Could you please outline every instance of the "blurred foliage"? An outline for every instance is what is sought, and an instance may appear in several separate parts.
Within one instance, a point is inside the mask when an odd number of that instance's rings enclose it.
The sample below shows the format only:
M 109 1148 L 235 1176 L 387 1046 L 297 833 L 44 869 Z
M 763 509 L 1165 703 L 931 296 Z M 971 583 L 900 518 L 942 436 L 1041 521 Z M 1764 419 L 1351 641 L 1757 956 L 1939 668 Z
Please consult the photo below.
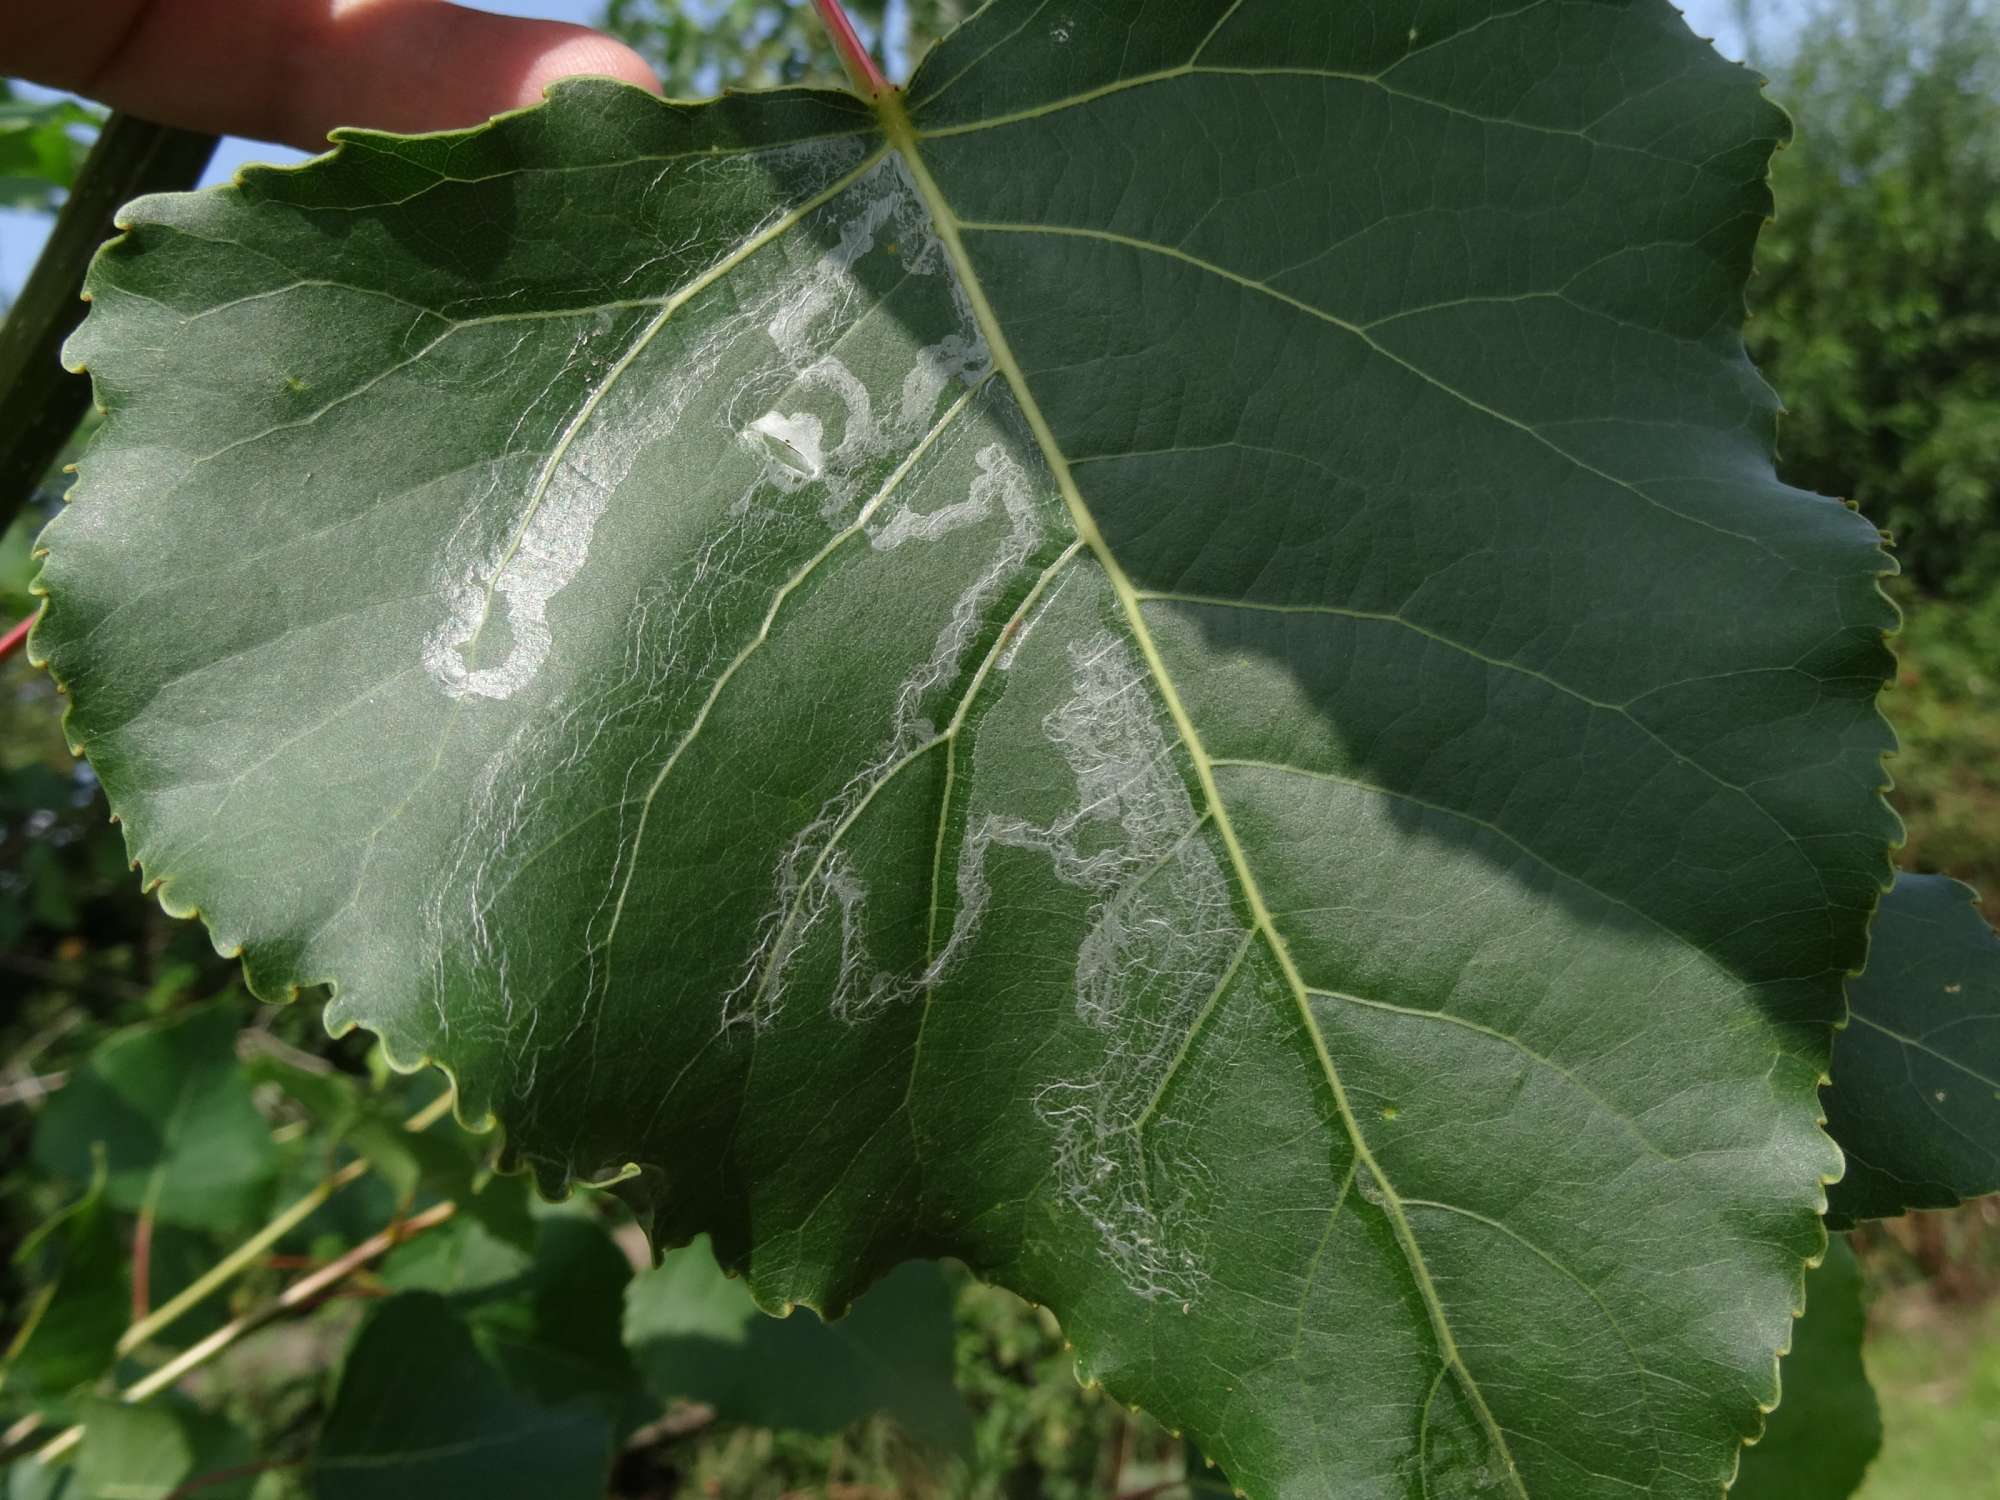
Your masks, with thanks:
M 1949 1210 L 1908 1214 L 1900 1218 L 1864 1223 L 1849 1237 L 1873 1293 L 1886 1298 L 1904 1292 L 1917 1293 L 1940 1305 L 1975 1304 L 2000 1298 L 2000 1196 L 1988 1196 Z
M 2000 91 L 2000 10 L 1984 0 L 1815 0 L 1773 74 L 1770 91 L 1798 121 L 1796 139 L 1773 163 L 1776 220 L 1763 232 L 1751 289 L 1750 350 L 1788 409 L 1780 428 L 1781 471 L 1790 482 L 1854 501 L 1894 535 L 1904 572 L 1928 592 L 1977 590 L 2000 580 Z
M 842 65 L 813 9 L 812 0 L 608 0 L 600 25 L 632 46 L 658 70 L 669 97 L 701 97 L 729 88 L 753 88 L 805 83 L 838 86 L 847 82 Z M 878 63 L 893 81 L 915 64 L 924 49 L 977 6 L 968 0 L 860 0 L 845 7 Z
M 722 1420 L 834 1434 L 879 1410 L 894 1416 L 906 1432 L 943 1453 L 961 1451 L 970 1435 L 965 1409 L 953 1389 L 952 1290 L 934 1263 L 910 1263 L 888 1274 L 845 1316 L 830 1325 L 809 1313 L 764 1317 L 743 1282 L 723 1275 L 704 1237 L 665 1255 L 662 1264 L 635 1277 L 624 1301 L 623 1336 L 648 1389 L 665 1400 L 698 1395 Z
M 2000 926 L 2000 585 L 1956 597 L 1928 598 L 1903 590 L 1904 629 L 1894 642 L 1899 660 L 1896 684 L 1883 703 L 1897 730 L 1902 749 L 1889 766 L 1896 783 L 1891 799 L 1905 820 L 1908 841 L 1899 858 L 1905 869 L 1950 873 L 1980 890 L 1986 916 Z
M 1855 1500 L 1973 1500 L 1994 1494 L 1996 1466 L 2000 1466 L 2000 1299 L 1969 1308 L 1940 1302 L 1925 1285 L 1880 1294 L 1871 1308 L 1866 1360 L 1880 1400 L 1885 1444 Z
M 71 100 L 35 101 L 20 99 L 5 80 L 0 80 L 0 208 L 47 212 L 56 208 L 87 154 L 93 132 L 103 117 L 98 111 Z
M 67 1500 L 199 1490 L 271 1500 L 482 1494 L 498 1497 L 703 1495 L 758 1500 L 818 1490 L 850 1496 L 1084 1497 L 1179 1490 L 1188 1452 L 1154 1424 L 1081 1387 L 1053 1319 L 952 1266 L 904 1266 L 830 1328 L 809 1311 L 768 1320 L 698 1242 L 649 1269 L 636 1227 L 612 1195 L 583 1189 L 562 1205 L 540 1202 L 526 1178 L 493 1173 L 499 1141 L 437 1118 L 395 1151 L 370 1135 L 388 1120 L 435 1118 L 436 1074 L 394 1075 L 370 1052 L 322 1038 L 317 1053 L 277 1039 L 270 1023 L 313 1007 L 257 1008 L 240 995 L 191 1003 L 183 990 L 155 1016 L 106 1031 L 67 1068 L 11 1102 L 31 1144 L 0 1198 L 0 1224 L 24 1241 L 0 1336 L 0 1421 L 23 1456 L 71 1421 L 83 1424 L 73 1468 L 45 1473 L 25 1460 L 8 1479 L 14 1490 L 73 1474 Z M 240 1276 L 207 1307 L 120 1339 L 243 1241 L 251 1187 L 279 1206 L 311 1193 L 320 1203 L 238 1262 Z M 112 1396 L 215 1333 L 230 1314 L 253 1331 L 224 1357 L 137 1408 Z M 113 1009 L 143 1015 L 149 1005 L 135 993 Z M 18 1043 L 21 1028 L 0 1021 L 0 1042 Z

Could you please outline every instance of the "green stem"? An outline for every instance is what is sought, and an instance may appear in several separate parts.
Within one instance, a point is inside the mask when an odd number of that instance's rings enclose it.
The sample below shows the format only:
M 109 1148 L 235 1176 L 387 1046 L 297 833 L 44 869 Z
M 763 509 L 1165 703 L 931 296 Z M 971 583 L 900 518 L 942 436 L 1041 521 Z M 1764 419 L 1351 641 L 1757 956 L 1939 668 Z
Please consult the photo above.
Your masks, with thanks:
M 128 1328 L 118 1341 L 117 1352 L 121 1356 L 132 1351 L 259 1261 L 271 1246 L 326 1202 L 336 1191 L 369 1172 L 371 1164 L 362 1157 L 335 1170 L 176 1296 Z M 4 1461 L 44 1423 L 40 1413 L 30 1413 L 0 1434 L 0 1461 Z M 421 1133 L 449 1111 L 455 1092 L 448 1087 L 440 1096 L 408 1118 L 405 1129 Z M 67 1442 L 58 1455 L 73 1446 L 80 1428 L 62 1434 L 43 1449 Z
M 134 1350 L 258 1261 L 273 1244 L 324 1204 L 337 1191 L 369 1170 L 365 1159 L 355 1159 L 321 1181 L 168 1302 L 130 1326 L 118 1340 L 117 1351 L 121 1356 Z
M 118 1342 L 117 1351 L 122 1356 L 145 1342 L 255 1263 L 278 1240 L 313 1213 L 338 1190 L 368 1172 L 371 1166 L 365 1158 L 358 1158 L 335 1171 L 275 1217 L 176 1296 L 127 1329 Z M 405 1129 L 420 1133 L 448 1112 L 453 1095 L 450 1089 L 406 1120 Z
M 275 1318 L 309 1302 L 372 1259 L 421 1232 L 449 1219 L 457 1210 L 456 1202 L 445 1201 L 384 1229 L 334 1261 L 294 1283 L 278 1297 L 253 1312 L 235 1319 L 115 1395 L 123 1404 L 137 1404 L 169 1386 Z M 66 1456 L 83 1438 L 85 1427 L 80 1423 L 55 1436 L 36 1453 L 37 1462 L 46 1465 Z
M 85 273 L 97 248 L 116 231 L 116 214 L 128 200 L 146 193 L 191 188 L 212 156 L 217 137 L 158 125 L 120 112 L 111 114 L 70 190 L 49 239 L 20 294 L 0 325 L 0 531 L 4 529 L 50 468 L 87 409 L 91 386 L 83 375 L 66 373 L 61 362 L 61 346 L 85 313 L 82 291 Z

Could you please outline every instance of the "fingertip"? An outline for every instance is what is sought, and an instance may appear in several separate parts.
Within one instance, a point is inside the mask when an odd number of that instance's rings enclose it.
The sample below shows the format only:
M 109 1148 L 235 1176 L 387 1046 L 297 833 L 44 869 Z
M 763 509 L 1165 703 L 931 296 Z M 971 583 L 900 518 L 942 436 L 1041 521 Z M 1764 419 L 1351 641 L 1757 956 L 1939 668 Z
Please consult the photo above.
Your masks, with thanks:
M 161 0 L 139 17 L 109 63 L 99 62 L 93 78 L 66 79 L 54 68 L 48 81 L 86 90 L 118 108 L 185 128 L 285 142 L 308 151 L 320 151 L 335 126 L 415 133 L 475 126 L 498 113 L 539 102 L 548 84 L 581 73 L 609 77 L 658 93 L 660 81 L 637 52 L 610 37 L 578 25 L 501 15 L 440 0 L 259 0 Z
M 275 100 L 283 122 L 277 136 L 296 142 L 322 136 L 329 126 L 347 124 L 393 131 L 430 131 L 477 126 L 496 114 L 540 103 L 546 87 L 562 78 L 580 75 L 606 76 L 659 92 L 657 76 L 635 51 L 612 38 L 577 25 L 499 15 L 437 0 L 346 0 L 298 48 L 314 62 L 305 72 L 307 86 Z
M 630 47 L 599 33 L 581 31 L 557 41 L 532 61 L 521 79 L 516 104 L 524 106 L 538 102 L 548 86 L 564 78 L 579 76 L 608 77 L 658 93 L 662 90 L 659 79 L 650 66 Z

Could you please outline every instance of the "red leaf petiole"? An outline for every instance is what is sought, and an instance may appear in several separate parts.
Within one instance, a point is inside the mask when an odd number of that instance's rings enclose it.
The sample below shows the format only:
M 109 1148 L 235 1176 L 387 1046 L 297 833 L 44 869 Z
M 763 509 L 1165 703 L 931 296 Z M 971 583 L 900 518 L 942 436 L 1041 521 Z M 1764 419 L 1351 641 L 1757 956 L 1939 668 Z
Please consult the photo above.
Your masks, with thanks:
M 814 0 L 815 8 L 824 23 L 852 78 L 870 97 L 889 92 L 891 86 L 860 39 L 839 0 Z

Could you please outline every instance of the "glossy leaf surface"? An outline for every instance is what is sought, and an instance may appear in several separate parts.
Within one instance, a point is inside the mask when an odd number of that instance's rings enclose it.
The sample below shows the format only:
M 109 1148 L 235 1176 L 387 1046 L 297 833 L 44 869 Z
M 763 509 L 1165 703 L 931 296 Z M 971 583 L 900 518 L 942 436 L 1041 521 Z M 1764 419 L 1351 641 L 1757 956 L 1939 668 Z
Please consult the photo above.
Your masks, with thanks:
M 2000 938 L 1985 921 L 1973 890 L 1945 876 L 1903 874 L 1885 898 L 1873 927 L 1867 969 L 1849 984 L 1850 1022 L 1836 1043 L 1832 1085 L 1824 1095 L 1829 1130 L 1847 1155 L 1848 1172 L 1829 1192 L 1829 1222 L 1843 1228 L 1858 1220 L 1955 1205 L 1964 1199 L 2000 1191 Z
M 96 309 L 73 345 L 111 415 L 46 546 L 47 611 L 31 643 L 72 693 L 71 723 L 171 909 L 202 912 L 263 994 L 333 983 L 332 1024 L 373 1027 L 401 1060 L 439 1059 L 543 1176 L 612 1175 L 668 1243 L 705 1231 L 763 1300 L 839 1310 L 874 1275 L 912 1254 L 949 1253 L 1056 1309 L 1090 1376 L 1191 1434 L 1252 1494 L 1714 1498 L 1769 1401 L 1836 1153 L 1817 1127 L 1816 1088 L 1896 827 L 1879 800 L 1884 560 L 1863 521 L 1772 478 L 1772 399 L 1740 353 L 1741 291 L 1783 117 L 1661 4 L 997 3 L 931 52 L 903 97 L 784 92 L 688 107 L 587 83 L 482 131 L 410 140 L 354 133 L 330 161 L 139 206 L 91 280 Z

